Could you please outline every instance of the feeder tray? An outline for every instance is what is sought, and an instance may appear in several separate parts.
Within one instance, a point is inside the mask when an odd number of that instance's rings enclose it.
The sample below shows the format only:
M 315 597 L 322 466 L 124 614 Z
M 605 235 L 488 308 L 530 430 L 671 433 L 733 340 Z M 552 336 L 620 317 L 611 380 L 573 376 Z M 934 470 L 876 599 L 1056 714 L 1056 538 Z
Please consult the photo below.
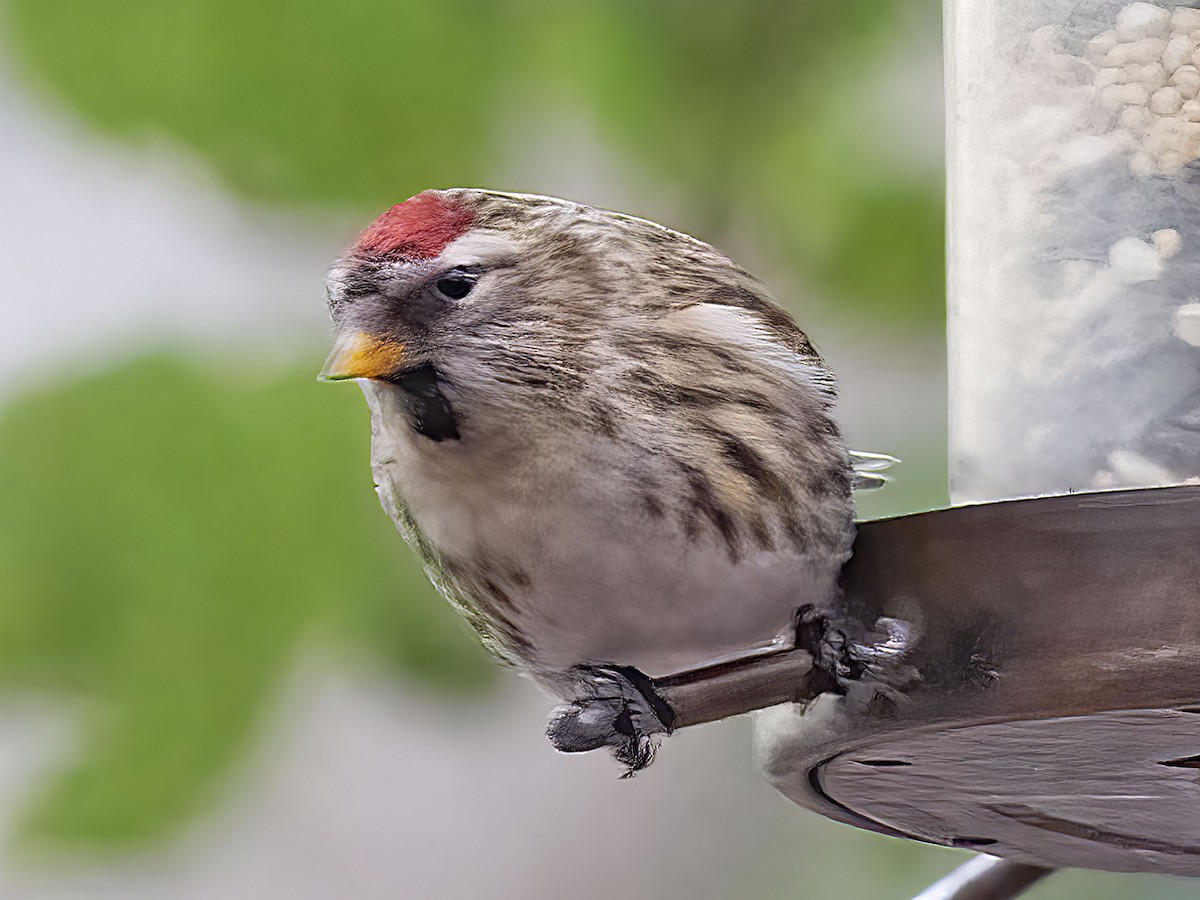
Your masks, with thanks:
M 762 766 L 772 784 L 792 800 L 833 819 L 884 834 L 972 849 L 1027 865 L 1200 876 L 1200 613 L 1200 486 L 1185 486 L 1047 497 L 961 507 L 863 524 L 844 579 L 846 615 L 866 624 L 887 616 L 911 623 L 916 637 L 905 660 L 920 676 L 908 689 L 865 697 L 824 695 L 807 705 L 785 704 L 759 713 L 756 734 Z

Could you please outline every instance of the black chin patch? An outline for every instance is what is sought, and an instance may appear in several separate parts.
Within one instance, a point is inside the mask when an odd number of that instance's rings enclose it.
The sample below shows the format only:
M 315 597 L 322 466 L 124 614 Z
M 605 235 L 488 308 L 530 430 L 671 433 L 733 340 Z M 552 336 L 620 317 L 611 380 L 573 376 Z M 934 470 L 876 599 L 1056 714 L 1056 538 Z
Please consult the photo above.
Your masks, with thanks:
M 414 429 L 420 434 L 436 442 L 461 439 L 453 408 L 442 392 L 440 374 L 432 364 L 424 364 L 389 377 L 388 381 L 400 387 L 405 393 Z

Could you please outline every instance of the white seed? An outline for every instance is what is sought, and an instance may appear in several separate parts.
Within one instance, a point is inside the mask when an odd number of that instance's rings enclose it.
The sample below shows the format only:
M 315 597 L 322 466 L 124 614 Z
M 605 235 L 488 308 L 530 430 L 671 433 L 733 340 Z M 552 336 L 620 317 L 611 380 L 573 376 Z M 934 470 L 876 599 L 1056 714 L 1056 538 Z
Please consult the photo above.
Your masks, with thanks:
M 1150 101 L 1150 91 L 1142 84 L 1130 84 L 1114 85 L 1103 88 L 1100 93 L 1100 102 L 1109 109 L 1116 111 L 1127 105 L 1144 105 Z
M 1184 126 L 1185 130 L 1179 137 L 1177 148 L 1184 160 L 1180 165 L 1184 166 L 1200 157 L 1200 123 L 1188 122 Z
M 1181 118 L 1190 123 L 1200 123 L 1200 101 L 1192 99 L 1184 103 L 1179 114 Z
M 1110 132 L 1110 138 L 1114 145 L 1115 152 L 1119 154 L 1126 154 L 1135 152 L 1142 147 L 1142 131 L 1133 132 L 1121 129 L 1117 129 Z
M 1191 56 L 1197 48 L 1190 38 L 1185 35 L 1177 35 L 1169 40 L 1162 57 L 1162 64 L 1169 74 L 1190 61 Z
M 1126 83 L 1128 79 L 1124 68 L 1101 68 L 1097 70 L 1093 83 L 1095 87 L 1102 88 L 1111 85 Z
M 1167 42 L 1160 38 L 1149 38 L 1149 37 L 1127 43 L 1119 43 L 1108 52 L 1104 59 L 1104 65 L 1126 65 L 1132 63 L 1148 64 L 1160 60 L 1165 50 Z
M 1145 2 L 1135 2 L 1125 7 L 1117 16 L 1115 30 L 1119 39 L 1126 41 L 1134 41 L 1149 37 L 1166 37 L 1171 31 L 1171 17 L 1170 10 Z
M 1157 278 L 1163 267 L 1157 251 L 1150 242 L 1137 237 L 1130 236 L 1114 242 L 1109 248 L 1108 259 L 1114 280 L 1120 283 L 1132 284 Z
M 1171 30 L 1178 34 L 1188 34 L 1196 30 L 1200 30 L 1200 10 L 1186 7 L 1176 7 L 1171 16 Z
M 1158 156 L 1170 150 L 1181 150 L 1190 137 L 1182 131 L 1193 126 L 1181 119 L 1176 119 L 1169 115 L 1165 115 L 1153 121 L 1142 135 L 1142 146 L 1151 154 Z
M 1119 42 L 1115 31 L 1109 30 L 1098 35 L 1085 45 L 1084 55 L 1087 60 L 1097 65 L 1101 64 L 1107 55 Z
M 1174 229 L 1162 229 L 1152 233 L 1151 241 L 1158 251 L 1160 259 L 1169 259 L 1178 253 L 1182 245 L 1182 240 L 1178 231 Z
M 1142 150 L 1134 154 L 1130 161 L 1129 165 L 1131 173 L 1136 177 L 1147 177 L 1156 173 L 1157 171 L 1154 159 L 1148 152 Z
M 1095 68 L 1084 60 L 1076 56 L 1068 54 L 1046 54 L 1041 57 L 1042 70 L 1048 78 L 1059 84 L 1070 85 L 1084 85 L 1093 81 L 1095 74 Z
M 1200 347 L 1200 302 L 1191 302 L 1178 307 L 1175 314 L 1174 329 L 1176 336 L 1191 345 Z
M 1157 160 L 1164 154 L 1170 152 L 1174 152 L 1179 143 L 1178 135 L 1162 136 L 1151 133 L 1146 135 L 1143 145 L 1144 149 L 1155 158 L 1157 167 Z
M 1200 70 L 1191 65 L 1184 65 L 1177 69 L 1171 77 L 1170 82 L 1180 93 L 1185 100 L 1190 100 L 1200 94 Z
M 1154 133 L 1167 135 L 1180 133 L 1183 128 L 1183 123 L 1177 119 L 1167 116 L 1156 118 L 1152 124 L 1151 129 Z
M 1159 174 L 1174 174 L 1182 168 L 1185 162 L 1184 156 L 1180 152 L 1173 150 L 1169 150 L 1160 154 L 1156 161 Z
M 1150 111 L 1161 116 L 1172 115 L 1181 109 L 1183 100 L 1179 91 L 1173 87 L 1164 87 L 1155 92 L 1151 97 L 1149 103 Z
M 1058 27 L 1054 25 L 1047 25 L 1033 31 L 1030 35 L 1028 45 L 1031 52 L 1041 54 L 1053 54 L 1062 52 L 1064 47 Z
M 1167 85 L 1167 73 L 1163 65 L 1153 63 L 1145 66 L 1137 67 L 1135 76 L 1129 81 L 1137 81 L 1143 84 L 1151 91 L 1155 91 Z
M 1178 149 L 1182 141 L 1181 133 L 1185 123 L 1170 116 L 1163 116 L 1154 120 L 1151 125 L 1146 131 L 1143 138 L 1143 146 L 1150 154 L 1157 155 Z
M 1172 149 L 1175 144 L 1175 136 L 1164 137 L 1150 133 L 1144 136 L 1143 149 L 1155 159 L 1155 170 L 1157 171 L 1157 161 L 1158 157 Z
M 1151 125 L 1154 117 L 1146 107 L 1130 105 L 1124 108 L 1118 116 L 1118 124 L 1123 128 L 1140 133 Z

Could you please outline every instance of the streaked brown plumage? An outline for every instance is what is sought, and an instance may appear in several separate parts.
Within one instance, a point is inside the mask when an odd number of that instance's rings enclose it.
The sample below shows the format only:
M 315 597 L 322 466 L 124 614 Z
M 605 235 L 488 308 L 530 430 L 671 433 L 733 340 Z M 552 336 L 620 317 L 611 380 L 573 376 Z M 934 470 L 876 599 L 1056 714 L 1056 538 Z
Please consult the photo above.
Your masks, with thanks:
M 758 281 L 708 244 L 643 220 L 550 198 L 463 189 L 425 193 L 386 212 L 329 273 L 329 305 L 339 337 L 326 377 L 360 377 L 372 414 L 372 468 L 384 507 L 419 554 L 439 591 L 467 617 L 493 651 L 563 697 L 577 690 L 580 666 L 615 663 L 658 676 L 768 645 L 786 630 L 798 605 L 829 602 L 853 537 L 852 464 L 833 417 L 833 380 L 809 340 Z

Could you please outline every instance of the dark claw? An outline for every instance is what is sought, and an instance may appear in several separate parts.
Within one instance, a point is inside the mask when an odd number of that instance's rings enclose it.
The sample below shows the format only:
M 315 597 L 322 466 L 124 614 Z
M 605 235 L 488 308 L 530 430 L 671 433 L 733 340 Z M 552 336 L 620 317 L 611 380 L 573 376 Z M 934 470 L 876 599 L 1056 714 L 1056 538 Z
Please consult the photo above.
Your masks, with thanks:
M 645 768 L 652 762 L 662 735 L 671 733 L 676 715 L 657 693 L 650 678 L 633 667 L 613 666 L 583 666 L 575 670 L 579 697 L 554 709 L 547 727 L 547 736 L 556 749 L 567 753 L 584 752 L 608 746 L 616 760 L 626 767 L 625 778 Z
M 809 603 L 795 610 L 794 618 L 796 647 L 808 652 L 813 657 L 813 669 L 810 676 L 812 694 L 831 693 L 843 695 L 847 692 L 840 682 L 839 676 L 850 658 L 846 652 L 849 643 L 844 632 L 832 627 L 829 618 Z

